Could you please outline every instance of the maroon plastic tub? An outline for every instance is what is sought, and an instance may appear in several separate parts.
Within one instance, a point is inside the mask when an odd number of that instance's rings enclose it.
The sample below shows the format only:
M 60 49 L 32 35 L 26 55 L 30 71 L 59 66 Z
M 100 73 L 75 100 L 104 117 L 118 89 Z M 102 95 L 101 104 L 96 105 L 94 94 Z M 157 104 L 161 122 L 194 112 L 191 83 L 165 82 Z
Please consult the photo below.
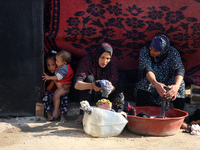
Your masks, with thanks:
M 141 135 L 161 136 L 167 136 L 176 134 L 179 130 L 186 116 L 187 118 L 188 114 L 188 113 L 184 111 L 177 109 L 173 108 L 169 108 L 169 111 L 166 112 L 165 115 L 166 118 L 149 118 L 133 116 L 129 115 L 127 116 L 128 120 L 127 126 L 129 130 L 133 133 Z M 162 107 L 156 107 L 146 106 L 138 107 L 139 106 L 135 107 L 137 115 L 138 114 L 141 112 L 144 112 L 151 116 L 160 116 L 161 108 Z

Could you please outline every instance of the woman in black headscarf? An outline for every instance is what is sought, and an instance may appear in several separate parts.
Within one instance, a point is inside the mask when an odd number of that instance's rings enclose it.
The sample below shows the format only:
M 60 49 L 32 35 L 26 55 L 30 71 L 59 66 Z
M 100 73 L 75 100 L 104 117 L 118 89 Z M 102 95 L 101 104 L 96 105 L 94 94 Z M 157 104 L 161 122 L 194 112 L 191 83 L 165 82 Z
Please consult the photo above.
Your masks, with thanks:
M 164 97 L 173 101 L 174 107 L 183 110 L 184 106 L 185 90 L 185 85 L 183 79 L 185 71 L 181 59 L 180 55 L 176 48 L 170 46 L 170 42 L 168 37 L 162 34 L 157 36 L 152 40 L 151 44 L 143 47 L 140 52 L 139 59 L 139 80 L 137 84 L 135 89 L 136 105 L 139 106 L 143 106 L 161 105 L 161 99 Z M 166 87 L 170 90 L 167 92 L 165 88 Z
M 76 72 L 75 79 L 74 84 L 75 82 L 74 88 L 79 91 L 80 99 L 81 100 L 87 100 L 90 102 L 96 102 L 100 99 L 102 98 L 102 94 L 99 92 L 102 88 L 95 85 L 95 81 L 102 80 L 108 80 L 110 84 L 110 87 L 111 93 L 108 98 L 111 101 L 115 98 L 117 93 L 115 92 L 116 90 L 119 78 L 118 70 L 113 60 L 112 59 L 113 50 L 110 44 L 108 43 L 101 43 L 97 48 L 94 55 L 88 55 L 86 56 L 80 61 Z M 79 124 L 82 122 L 83 115 L 83 112 L 81 109 L 79 117 L 74 121 Z

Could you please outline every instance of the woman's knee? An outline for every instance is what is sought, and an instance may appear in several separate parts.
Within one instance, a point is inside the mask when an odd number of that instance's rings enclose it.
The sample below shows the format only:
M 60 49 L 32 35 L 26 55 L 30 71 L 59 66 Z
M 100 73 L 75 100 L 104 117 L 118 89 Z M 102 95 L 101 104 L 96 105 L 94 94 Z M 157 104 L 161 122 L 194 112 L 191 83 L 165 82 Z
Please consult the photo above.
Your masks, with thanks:
M 51 96 L 50 92 L 44 92 L 43 97 L 43 101 L 47 101 L 50 100 L 48 99 L 52 97 Z
M 94 76 L 90 75 L 89 75 L 85 78 L 84 82 L 93 83 L 95 80 Z
M 185 98 L 175 98 L 177 99 L 173 101 L 174 108 L 176 108 L 182 110 L 184 109 L 185 103 Z
M 139 106 L 146 106 L 150 105 L 149 99 L 150 101 L 152 94 L 149 92 L 142 90 L 139 89 L 137 92 L 136 105 Z
M 51 94 L 48 92 L 44 92 L 43 97 L 49 96 Z

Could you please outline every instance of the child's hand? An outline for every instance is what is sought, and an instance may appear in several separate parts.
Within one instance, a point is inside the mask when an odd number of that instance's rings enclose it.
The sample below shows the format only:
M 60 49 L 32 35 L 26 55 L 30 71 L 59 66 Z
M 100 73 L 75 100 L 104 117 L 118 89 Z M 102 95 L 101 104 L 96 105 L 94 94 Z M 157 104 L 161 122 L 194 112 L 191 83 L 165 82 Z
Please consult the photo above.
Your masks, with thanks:
M 42 78 L 42 80 L 46 82 L 48 79 L 49 81 L 49 77 L 45 72 L 43 77 L 42 75 L 43 80 Z
M 58 82 L 58 80 L 53 80 L 51 81 L 55 83 L 54 84 Z

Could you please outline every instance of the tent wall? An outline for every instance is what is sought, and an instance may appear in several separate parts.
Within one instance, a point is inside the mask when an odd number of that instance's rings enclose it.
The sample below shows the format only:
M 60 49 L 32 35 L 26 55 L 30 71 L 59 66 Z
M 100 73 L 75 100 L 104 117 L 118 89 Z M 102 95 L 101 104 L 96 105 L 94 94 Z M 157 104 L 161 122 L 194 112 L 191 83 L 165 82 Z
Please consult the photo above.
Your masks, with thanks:
M 42 89 L 43 89 L 41 77 L 43 72 L 43 18 L 44 4 L 43 0 L 1 0 L 0 3 L 0 67 L 0 116 L 29 116 L 34 115 L 35 111 L 35 105 L 36 101 L 41 99 Z

